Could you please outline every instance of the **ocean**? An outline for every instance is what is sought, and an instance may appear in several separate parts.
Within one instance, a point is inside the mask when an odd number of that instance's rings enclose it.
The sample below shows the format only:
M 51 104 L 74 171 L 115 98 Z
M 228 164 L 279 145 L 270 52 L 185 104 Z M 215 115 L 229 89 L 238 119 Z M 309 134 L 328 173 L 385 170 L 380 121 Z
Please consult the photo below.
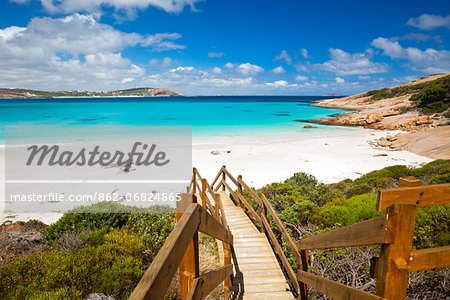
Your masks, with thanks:
M 4 127 L 10 125 L 53 125 L 70 128 L 74 126 L 93 125 L 191 125 L 194 136 L 255 134 L 285 132 L 303 130 L 304 120 L 322 118 L 345 111 L 311 106 L 314 101 L 330 98 L 321 96 L 206 96 L 201 97 L 187 97 L 105 98 L 64 98 L 42 99 L 0 99 L 0 140 L 4 141 Z M 326 127 L 319 125 L 313 125 L 322 128 Z

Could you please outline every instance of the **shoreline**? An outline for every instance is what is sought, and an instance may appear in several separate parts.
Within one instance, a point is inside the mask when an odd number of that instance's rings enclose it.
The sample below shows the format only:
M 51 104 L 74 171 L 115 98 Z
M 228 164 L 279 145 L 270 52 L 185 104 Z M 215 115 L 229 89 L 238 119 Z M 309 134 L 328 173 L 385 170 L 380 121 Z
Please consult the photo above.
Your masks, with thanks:
M 192 166 L 197 168 L 202 176 L 209 179 L 213 179 L 224 164 L 233 175 L 242 175 L 248 184 L 256 188 L 275 182 L 282 182 L 297 172 L 304 172 L 314 176 L 322 183 L 334 183 L 347 178 L 355 179 L 366 173 L 392 165 L 401 164 L 412 167 L 416 167 L 433 160 L 407 151 L 382 151 L 368 142 L 383 137 L 386 132 L 354 127 L 331 127 L 328 129 L 316 128 L 294 132 L 268 133 L 237 135 L 232 136 L 228 135 L 209 137 L 194 137 L 192 148 Z M 0 216 L 0 223 L 9 220 L 13 221 L 37 218 L 46 223 L 53 223 L 62 215 L 61 213 L 39 214 L 13 214 L 7 215 L 3 213 Z M 4 149 L 0 148 L 0 166 L 4 169 Z M 388 131 L 393 136 L 400 131 Z M 2 183 L 0 190 L 5 188 Z
M 320 100 L 315 102 L 312 106 L 327 108 L 353 110 L 354 111 L 332 116 L 327 118 L 308 120 L 309 122 L 317 124 L 354 127 L 361 126 L 368 129 L 378 130 L 382 132 L 389 130 L 401 130 L 402 132 L 393 137 L 388 134 L 378 139 L 376 145 L 382 149 L 386 148 L 392 150 L 405 150 L 434 159 L 450 159 L 450 121 L 448 113 L 436 112 L 425 114 L 418 108 L 417 104 L 413 104 L 410 98 L 418 93 L 418 87 L 424 89 L 427 85 L 450 75 L 450 73 L 428 76 L 419 80 L 380 90 L 373 91 L 340 98 Z

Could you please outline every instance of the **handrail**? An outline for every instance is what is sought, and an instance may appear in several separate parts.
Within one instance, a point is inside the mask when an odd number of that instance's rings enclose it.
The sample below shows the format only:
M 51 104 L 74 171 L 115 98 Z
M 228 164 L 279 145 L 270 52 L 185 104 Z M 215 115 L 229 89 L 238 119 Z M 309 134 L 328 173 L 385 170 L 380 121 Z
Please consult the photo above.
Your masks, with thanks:
M 386 211 L 386 215 L 309 237 L 303 237 L 296 245 L 271 205 L 266 193 L 260 196 L 245 183 L 240 175 L 235 179 L 223 165 L 211 185 L 201 176 L 197 169 L 193 167 L 193 174 L 189 189 L 198 196 L 190 194 L 194 202 L 199 197 L 202 201 L 202 205 L 190 204 L 132 294 L 129 299 L 159 299 L 163 298 L 179 265 L 182 291 L 181 299 L 202 299 L 220 283 L 224 281 L 224 300 L 230 296 L 232 268 L 231 259 L 232 235 L 229 230 L 224 208 L 219 193 L 214 192 L 221 187 L 232 195 L 237 204 L 254 222 L 259 224 L 262 232 L 266 234 L 285 271 L 291 286 L 300 299 L 307 299 L 306 285 L 336 299 L 405 299 L 409 273 L 415 271 L 450 266 L 450 246 L 411 251 L 417 207 L 450 204 L 450 184 L 422 186 L 420 180 L 413 178 L 400 178 L 400 188 L 379 191 L 377 209 L 381 211 Z M 375 294 L 362 291 L 308 272 L 308 250 L 344 247 L 365 246 L 368 245 L 381 245 L 380 256 L 372 258 L 370 275 L 377 279 Z M 198 232 L 202 232 L 222 241 L 224 250 L 224 267 L 200 276 L 198 269 Z M 295 273 L 286 256 L 268 220 L 268 212 L 281 236 L 286 242 L 299 266 L 299 271 Z M 258 207 L 254 208 L 243 195 L 243 188 Z M 227 176 L 236 186 L 238 190 L 234 191 L 226 181 Z M 214 199 L 214 207 L 209 198 Z
M 202 184 L 201 187 L 200 199 L 202 200 L 202 206 L 204 207 L 208 206 L 211 214 L 215 216 L 216 220 L 226 228 L 228 228 L 227 222 L 222 202 L 220 200 L 220 196 L 212 188 L 208 183 L 201 175 L 199 171 L 195 168 L 193 168 L 193 179 L 196 178 L 200 179 Z M 231 263 L 231 244 L 226 242 L 227 241 L 223 241 L 222 245 L 224 253 L 224 264 L 226 265 Z M 231 282 L 231 278 L 228 276 L 224 281 L 224 298 L 226 299 L 230 294 Z M 209 198 L 211 196 L 214 201 L 214 207 L 213 207 Z
M 233 237 L 230 231 L 220 223 L 197 203 L 192 203 L 187 208 L 153 261 L 128 299 L 163 299 L 176 272 L 182 260 L 186 259 L 186 255 L 193 239 L 195 239 L 197 232 L 202 232 L 224 242 L 229 245 L 233 245 Z M 211 284 L 206 288 L 199 288 L 197 283 L 211 277 L 207 274 L 200 277 L 196 273 L 191 284 L 188 289 L 186 299 L 202 299 L 207 296 Z M 214 276 L 214 288 L 232 275 L 232 266 L 230 261 L 223 268 L 219 269 L 217 275 Z M 193 252 L 195 256 L 193 261 L 198 264 L 198 250 Z M 198 269 L 198 265 L 194 268 Z
M 287 260 L 277 239 L 265 215 L 269 212 L 277 228 L 289 247 L 300 267 L 297 276 L 298 284 L 292 285 L 301 299 L 306 299 L 306 284 L 327 295 L 337 299 L 347 299 L 351 298 L 366 299 L 400 299 L 405 298 L 409 272 L 446 266 L 450 266 L 450 246 L 411 251 L 412 239 L 417 207 L 424 206 L 450 204 L 450 184 L 421 186 L 420 180 L 413 178 L 400 178 L 400 188 L 379 191 L 377 207 L 379 211 L 387 211 L 386 215 L 317 235 L 309 238 L 303 237 L 296 245 L 289 234 L 271 205 L 266 195 L 259 196 L 242 180 L 242 176 L 233 177 L 224 165 L 218 173 L 213 182 L 213 188 L 220 176 L 224 177 L 214 189 L 218 190 L 221 186 L 229 191 L 239 206 L 243 205 L 247 210 L 247 215 L 261 225 L 261 231 L 266 233 L 290 280 L 293 281 L 293 271 Z M 369 245 L 381 245 L 380 257 L 372 259 L 371 275 L 377 279 L 376 294 L 368 293 L 307 272 L 308 250 L 343 247 L 366 246 Z M 261 213 L 256 213 L 255 209 L 248 203 L 242 193 L 242 188 L 247 191 L 249 195 L 261 209 Z M 225 180 L 227 176 L 238 188 L 236 193 Z

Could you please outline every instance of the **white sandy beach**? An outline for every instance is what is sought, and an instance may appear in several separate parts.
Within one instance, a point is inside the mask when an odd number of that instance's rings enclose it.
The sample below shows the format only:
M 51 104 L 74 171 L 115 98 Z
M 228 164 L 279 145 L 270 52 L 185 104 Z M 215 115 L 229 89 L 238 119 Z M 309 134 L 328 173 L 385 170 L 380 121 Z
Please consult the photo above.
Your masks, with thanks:
M 360 128 L 339 127 L 327 128 L 328 129 L 316 128 L 287 133 L 275 133 L 256 135 L 202 137 L 193 137 L 192 163 L 208 181 L 213 179 L 222 165 L 226 165 L 229 171 L 235 176 L 242 175 L 244 180 L 250 185 L 257 188 L 269 183 L 283 181 L 297 172 L 305 172 L 316 176 L 320 182 L 331 183 L 348 178 L 354 179 L 368 172 L 392 165 L 399 164 L 416 167 L 422 163 L 431 161 L 431 159 L 405 151 L 382 151 L 370 145 L 367 141 L 398 132 L 369 130 Z M 57 213 L 47 214 L 43 213 L 37 214 L 13 214 L 9 215 L 2 213 L 0 217 L 0 224 L 8 220 L 15 221 L 20 220 L 39 219 L 46 223 L 53 223 L 62 215 Z M 0 175 L 5 176 L 3 146 L 0 151 Z M 1 178 L 0 192 L 4 203 L 4 178 Z M 388 156 L 373 156 L 384 153 Z

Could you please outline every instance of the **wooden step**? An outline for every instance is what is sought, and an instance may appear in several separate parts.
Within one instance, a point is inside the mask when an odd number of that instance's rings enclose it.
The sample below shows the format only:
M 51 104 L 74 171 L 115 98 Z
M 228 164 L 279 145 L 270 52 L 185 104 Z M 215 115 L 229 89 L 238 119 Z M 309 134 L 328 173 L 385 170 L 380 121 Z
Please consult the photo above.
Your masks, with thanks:
M 227 193 L 220 191 L 220 197 L 229 229 L 233 235 L 233 262 L 234 266 L 233 271 L 233 282 L 231 299 L 266 299 L 275 300 L 294 299 L 276 257 L 265 235 L 258 230 L 242 209 L 234 205 Z

